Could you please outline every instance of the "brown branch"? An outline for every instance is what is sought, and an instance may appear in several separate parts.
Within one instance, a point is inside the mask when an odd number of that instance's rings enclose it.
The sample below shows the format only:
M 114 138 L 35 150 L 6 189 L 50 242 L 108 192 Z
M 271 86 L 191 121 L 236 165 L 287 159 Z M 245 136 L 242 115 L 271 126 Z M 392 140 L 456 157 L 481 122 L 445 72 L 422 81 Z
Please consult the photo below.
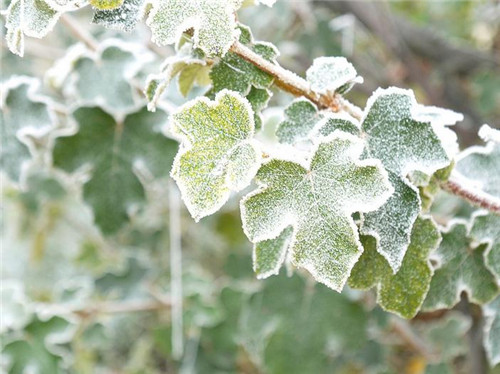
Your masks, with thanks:
M 490 199 L 486 196 L 479 194 L 475 191 L 468 188 L 463 184 L 462 184 L 455 178 L 451 177 L 448 181 L 441 184 L 442 189 L 448 192 L 460 197 L 473 205 L 481 207 L 499 215 L 500 215 L 500 202 L 495 201 Z
M 273 63 L 265 59 L 238 41 L 231 46 L 231 51 L 235 53 L 247 61 L 258 67 L 261 70 L 273 76 L 275 84 L 280 88 L 296 96 L 304 96 L 317 105 L 321 109 L 329 109 L 335 112 L 344 111 L 348 113 L 356 119 L 360 120 L 360 114 L 352 106 L 345 103 L 340 95 L 321 95 L 311 90 L 308 82 L 294 73 L 282 67 L 277 63 Z
M 77 309 L 71 310 L 72 313 L 81 317 L 86 318 L 100 314 L 110 314 L 127 313 L 142 312 L 155 311 L 170 308 L 170 301 L 161 299 L 162 301 L 155 300 L 137 301 L 115 302 L 105 302 Z

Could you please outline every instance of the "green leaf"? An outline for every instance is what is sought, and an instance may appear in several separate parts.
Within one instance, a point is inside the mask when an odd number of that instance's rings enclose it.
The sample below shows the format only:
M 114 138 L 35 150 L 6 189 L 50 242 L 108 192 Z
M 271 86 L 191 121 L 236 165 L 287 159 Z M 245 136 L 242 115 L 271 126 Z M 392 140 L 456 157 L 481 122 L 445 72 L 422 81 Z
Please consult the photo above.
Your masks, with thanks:
M 290 242 L 292 237 L 293 229 L 289 226 L 277 238 L 261 241 L 255 244 L 253 251 L 253 267 L 258 279 L 264 279 L 272 275 L 277 275 L 285 259 Z
M 347 61 L 344 57 L 319 57 L 314 60 L 312 66 L 306 71 L 306 78 L 310 85 L 312 90 L 320 94 L 332 94 L 336 92 L 340 93 L 344 93 L 351 89 L 355 83 L 363 83 L 363 78 L 357 75 L 356 71 L 352 64 Z
M 119 7 L 123 4 L 124 0 L 89 0 L 90 4 L 94 7 L 100 10 L 110 10 L 115 9 Z
M 145 16 L 148 4 L 151 3 L 147 0 L 123 0 L 122 5 L 115 9 L 107 10 L 97 10 L 94 15 L 92 22 L 109 28 L 121 30 L 130 33 Z
M 366 133 L 367 144 L 365 156 L 380 159 L 390 175 L 390 179 L 395 189 L 395 193 L 379 210 L 365 215 L 361 230 L 363 234 L 372 236 L 377 239 L 377 249 L 388 261 L 393 271 L 397 271 L 400 267 L 409 243 L 412 227 L 420 211 L 420 200 L 417 189 L 405 178 L 411 171 L 420 171 L 427 174 L 431 174 L 437 170 L 446 166 L 450 163 L 450 150 L 448 146 L 443 145 L 442 139 L 448 134 L 441 123 L 427 122 L 422 122 L 418 119 L 428 114 L 427 107 L 420 106 L 416 102 L 412 91 L 393 88 L 377 90 L 368 101 L 361 129 Z
M 473 221 L 470 234 L 471 238 L 478 243 L 483 243 L 487 244 L 487 249 L 485 253 L 485 263 L 489 270 L 500 280 L 500 216 L 484 211 L 480 211 L 473 215 Z
M 24 53 L 24 35 L 37 38 L 42 38 L 50 32 L 59 18 L 60 13 L 53 9 L 43 0 L 13 0 L 6 11 L 6 24 L 7 32 L 6 36 L 7 44 L 11 52 L 16 54 L 22 57 Z
M 480 130 L 479 134 L 484 140 L 488 142 L 486 146 L 477 146 L 469 147 L 459 155 L 455 168 L 462 183 L 467 183 L 471 190 L 480 191 L 482 195 L 486 194 L 487 199 L 496 201 L 500 204 L 500 131 L 492 129 L 485 124 Z
M 356 124 L 354 119 L 343 113 L 320 112 L 314 104 L 305 98 L 300 98 L 293 101 L 285 110 L 285 118 L 277 127 L 276 134 L 280 142 L 291 144 L 301 141 L 319 136 L 325 137 L 337 130 L 343 131 L 355 135 L 359 135 L 360 131 L 359 125 Z
M 207 77 L 210 67 L 206 63 L 204 53 L 199 49 L 193 48 L 193 44 L 189 42 L 184 42 L 178 49 L 175 55 L 167 58 L 162 65 L 160 74 L 153 74 L 149 75 L 146 85 L 145 93 L 149 103 L 148 107 L 151 111 L 155 109 L 158 101 L 165 90 L 173 78 L 179 74 L 178 86 L 181 93 L 186 96 L 194 83 L 197 82 L 201 85 L 206 85 L 211 81 Z
M 178 184 L 183 199 L 192 216 L 196 221 L 217 211 L 228 199 L 231 191 L 239 191 L 247 186 L 259 168 L 261 155 L 257 143 L 253 140 L 254 130 L 253 112 L 248 101 L 236 93 L 229 91 L 221 91 L 216 97 L 215 102 L 202 97 L 185 104 L 173 117 L 172 131 L 182 137 L 182 145 L 176 157 L 171 174 Z
M 488 244 L 482 244 L 476 247 L 472 247 L 472 240 L 469 236 L 468 229 L 465 221 L 455 219 L 442 234 L 442 241 L 437 251 L 433 254 L 438 262 L 438 267 L 435 271 L 427 297 L 422 308 L 427 311 L 443 308 L 451 308 L 459 302 L 461 292 L 466 292 L 470 301 L 479 304 L 483 304 L 493 299 L 499 293 L 499 288 L 494 277 L 486 267 L 484 261 L 484 255 Z
M 68 64 L 72 67 L 69 70 L 63 88 L 66 95 L 76 101 L 79 106 L 90 106 L 99 105 L 110 113 L 124 114 L 137 108 L 139 99 L 131 82 L 149 55 L 140 55 L 137 51 L 137 45 L 127 44 L 117 40 L 111 40 L 100 45 L 95 53 L 80 50 L 75 53 L 69 53 L 66 59 L 62 61 L 61 65 L 57 65 L 57 71 L 52 70 L 52 76 L 64 70 L 63 65 Z
M 55 115 L 50 107 L 51 103 L 49 99 L 36 93 L 39 86 L 39 81 L 33 78 L 25 77 L 14 77 L 3 84 L 0 120 L 1 141 L 0 162 L 1 169 L 14 181 L 20 181 L 27 162 L 35 152 L 35 146 L 33 140 L 42 138 L 52 129 L 56 120 Z
M 144 189 L 133 171 L 134 167 L 143 165 L 156 177 L 167 176 L 176 147 L 176 142 L 161 135 L 161 127 L 167 122 L 167 115 L 162 110 L 152 114 L 144 108 L 126 117 L 123 122 L 118 122 L 111 116 L 99 108 L 84 107 L 76 110 L 73 115 L 79 127 L 78 132 L 74 135 L 57 139 L 54 150 L 54 164 L 68 172 L 72 172 L 84 165 L 90 164 L 92 169 L 90 178 L 83 187 L 84 200 L 93 208 L 95 222 L 105 234 L 115 233 L 128 219 L 127 211 L 132 204 L 144 202 Z
M 500 296 L 489 303 L 483 306 L 483 312 L 485 320 L 484 329 L 484 335 L 483 340 L 489 363 L 491 367 L 500 364 Z
M 364 252 L 352 270 L 349 282 L 350 287 L 365 289 L 377 286 L 377 301 L 383 309 L 393 312 L 405 318 L 413 318 L 420 308 L 428 291 L 433 272 L 428 257 L 430 252 L 438 247 L 440 240 L 440 234 L 438 228 L 431 218 L 418 218 L 413 227 L 410 244 L 403 260 L 401 267 L 397 273 L 393 274 L 391 269 L 384 257 L 377 252 L 375 238 L 368 236 L 362 237 Z
M 263 89 L 252 87 L 250 91 L 246 97 L 249 102 L 254 112 L 254 118 L 255 126 L 256 130 L 261 129 L 263 121 L 260 112 L 267 107 L 272 94 L 268 89 Z
M 241 4 L 241 0 L 194 0 L 190 1 L 180 0 L 162 0 L 154 3 L 146 22 L 151 29 L 153 42 L 162 45 L 173 44 L 181 37 L 182 33 L 190 28 L 194 28 L 194 46 L 201 49 L 209 56 L 225 54 L 238 36 L 234 14 Z
M 307 165 L 278 159 L 271 159 L 262 166 L 256 177 L 259 188 L 245 197 L 241 204 L 244 231 L 253 243 L 276 238 L 287 227 L 291 225 L 294 231 L 290 247 L 292 263 L 309 271 L 316 280 L 338 291 L 341 290 L 352 268 L 362 252 L 356 227 L 350 214 L 359 211 L 365 212 L 376 209 L 385 202 L 392 192 L 386 173 L 377 160 L 358 161 L 364 145 L 361 140 L 349 134 L 336 133 L 319 144 L 312 153 L 311 159 Z

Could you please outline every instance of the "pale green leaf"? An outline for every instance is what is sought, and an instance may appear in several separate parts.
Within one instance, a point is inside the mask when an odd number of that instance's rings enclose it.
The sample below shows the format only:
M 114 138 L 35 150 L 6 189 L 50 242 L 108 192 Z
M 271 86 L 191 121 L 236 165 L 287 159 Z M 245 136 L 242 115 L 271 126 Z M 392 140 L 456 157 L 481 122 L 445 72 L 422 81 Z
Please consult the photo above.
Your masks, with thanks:
M 483 311 L 485 320 L 484 329 L 484 345 L 490 365 L 492 367 L 500 363 L 500 296 L 489 303 L 483 306 Z
M 393 271 L 397 271 L 400 267 L 409 243 L 412 227 L 420 210 L 420 199 L 416 187 L 412 186 L 406 177 L 411 171 L 420 171 L 427 174 L 431 174 L 437 170 L 450 164 L 449 147 L 442 145 L 442 134 L 445 130 L 441 123 L 418 121 L 419 115 L 427 114 L 424 107 L 417 104 L 412 91 L 393 88 L 388 89 L 378 89 L 369 99 L 362 122 L 362 129 L 366 134 L 367 147 L 365 152 L 366 156 L 380 159 L 389 173 L 396 192 L 380 210 L 365 215 L 361 230 L 363 234 L 374 236 L 377 240 L 377 249 L 388 261 Z
M 0 166 L 13 181 L 19 181 L 26 164 L 31 158 L 30 153 L 35 153 L 33 139 L 40 138 L 46 135 L 54 126 L 56 118 L 50 106 L 50 100 L 46 97 L 36 94 L 40 82 L 34 78 L 22 77 L 14 77 L 6 82 L 3 86 L 0 119 L 1 142 L 0 159 Z
M 485 194 L 487 199 L 496 201 L 500 203 L 500 130 L 494 130 L 485 125 L 480 129 L 480 133 L 485 141 L 489 141 L 486 146 L 476 146 L 470 147 L 460 154 L 456 162 L 455 170 L 462 183 L 467 183 L 471 189 L 479 192 L 484 195 Z
M 115 233 L 128 219 L 128 210 L 132 204 L 143 203 L 145 198 L 143 188 L 132 167 L 143 164 L 155 177 L 167 176 L 176 148 L 176 142 L 163 136 L 160 129 L 167 122 L 167 115 L 162 110 L 152 114 L 144 108 L 126 117 L 123 122 L 118 122 L 111 116 L 99 108 L 84 107 L 76 110 L 73 115 L 79 127 L 78 132 L 71 136 L 58 138 L 54 150 L 54 164 L 70 173 L 85 165 L 90 165 L 91 169 L 90 179 L 85 183 L 83 190 L 84 199 L 93 209 L 95 222 L 105 234 Z
M 472 246 L 472 240 L 469 236 L 467 224 L 460 220 L 454 220 L 442 234 L 442 241 L 437 251 L 433 254 L 438 262 L 438 266 L 433 276 L 428 294 L 422 308 L 426 310 L 434 310 L 442 308 L 451 308 L 459 302 L 461 292 L 466 292 L 470 301 L 479 304 L 483 304 L 493 299 L 499 293 L 499 288 L 493 275 L 486 267 L 484 261 L 484 254 L 487 248 L 487 244 L 482 244 L 476 247 Z
M 413 318 L 421 307 L 428 290 L 433 272 L 428 257 L 430 252 L 438 247 L 440 240 L 440 234 L 438 228 L 431 218 L 418 218 L 413 227 L 410 244 L 403 260 L 401 267 L 397 273 L 393 274 L 391 269 L 385 258 L 377 252 L 376 242 L 373 237 L 367 236 L 362 238 L 364 252 L 352 270 L 349 282 L 350 287 L 365 289 L 377 286 L 377 301 L 383 309 L 393 312 L 405 318 Z
M 486 265 L 497 278 L 500 282 L 500 216 L 493 213 L 482 211 L 475 214 L 474 213 L 472 226 L 470 234 L 471 238 L 478 243 L 486 243 L 488 247 L 485 256 L 485 261 Z
M 172 131 L 182 137 L 182 145 L 176 157 L 171 175 L 176 181 L 180 189 L 184 201 L 191 214 L 196 221 L 217 211 L 228 199 L 231 191 L 239 191 L 247 186 L 259 168 L 261 155 L 257 143 L 253 140 L 254 130 L 253 112 L 248 101 L 236 93 L 229 91 L 221 91 L 216 97 L 215 102 L 202 97 L 185 104 L 173 117 Z
M 146 22 L 152 31 L 152 41 L 160 45 L 173 44 L 181 37 L 182 33 L 190 28 L 194 28 L 194 41 L 195 47 L 202 49 L 208 56 L 223 55 L 227 52 L 238 36 L 234 14 L 241 4 L 241 0 L 194 0 L 190 1 L 180 0 L 160 0 L 154 3 Z
M 115 9 L 107 10 L 97 10 L 94 15 L 92 22 L 113 29 L 123 30 L 130 33 L 145 16 L 147 9 L 147 7 L 150 2 L 146 0 L 123 0 L 122 5 Z
M 255 244 L 253 251 L 253 269 L 259 279 L 263 279 L 273 275 L 277 275 L 281 266 L 285 260 L 287 250 L 289 246 L 293 231 L 292 228 L 286 228 L 277 238 L 261 241 Z
M 352 64 L 347 61 L 344 57 L 319 57 L 314 60 L 312 66 L 307 70 L 306 75 L 307 80 L 310 84 L 312 90 L 320 94 L 332 94 L 336 92 L 341 93 L 347 92 L 356 83 L 363 83 L 363 78 L 357 75 L 356 71 Z
M 5 26 L 7 30 L 6 38 L 9 49 L 14 53 L 20 56 L 24 55 L 24 35 L 37 38 L 41 38 L 51 31 L 61 14 L 53 9 L 43 0 L 13 0 L 10 4 L 6 12 L 6 22 Z
M 338 291 L 342 289 L 352 268 L 362 252 L 356 227 L 350 214 L 360 211 L 364 212 L 376 209 L 385 202 L 392 192 L 386 173 L 377 160 L 358 161 L 364 145 L 362 141 L 354 136 L 338 132 L 323 140 L 312 153 L 309 163 L 305 165 L 290 161 L 271 159 L 262 166 L 256 178 L 260 188 L 246 196 L 241 204 L 243 227 L 250 240 L 255 243 L 276 238 L 287 226 L 292 226 L 294 231 L 290 247 L 292 263 L 309 271 L 316 280 Z
M 68 75 L 63 83 L 63 92 L 70 98 L 74 100 L 81 106 L 88 106 L 99 105 L 111 113 L 123 114 L 135 109 L 140 101 L 136 91 L 132 84 L 134 77 L 145 62 L 149 56 L 139 54 L 137 45 L 123 43 L 118 40 L 111 40 L 100 45 L 94 54 L 81 49 L 75 53 L 69 53 L 69 58 L 63 60 L 63 64 L 69 64 L 71 68 L 67 70 Z M 64 71 L 64 66 L 57 66 L 59 70 Z M 52 71 L 51 74 L 57 74 L 57 71 Z

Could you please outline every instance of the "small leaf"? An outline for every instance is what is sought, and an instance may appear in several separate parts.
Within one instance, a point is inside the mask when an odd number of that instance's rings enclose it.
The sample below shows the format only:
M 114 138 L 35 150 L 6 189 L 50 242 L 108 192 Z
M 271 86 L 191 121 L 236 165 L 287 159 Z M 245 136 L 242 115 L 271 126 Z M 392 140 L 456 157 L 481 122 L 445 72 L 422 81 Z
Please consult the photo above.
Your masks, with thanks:
M 483 306 L 483 311 L 485 320 L 484 329 L 484 335 L 483 339 L 484 345 L 490 366 L 493 367 L 500 363 L 500 296 L 489 303 Z
M 37 38 L 42 38 L 50 32 L 59 18 L 60 13 L 53 9 L 43 0 L 13 0 L 6 11 L 6 22 L 7 34 L 6 36 L 7 44 L 11 52 L 16 54 L 22 57 L 24 53 L 24 35 Z
M 465 222 L 460 220 L 454 220 L 442 234 L 442 241 L 440 246 L 434 254 L 439 263 L 432 279 L 429 291 L 422 308 L 427 311 L 443 308 L 451 308 L 459 302 L 461 292 L 466 292 L 470 301 L 479 304 L 483 304 L 493 299 L 499 293 L 499 288 L 494 277 L 486 267 L 484 263 L 484 254 L 487 248 L 486 243 L 473 248 L 472 241 L 468 234 L 468 228 Z
M 110 10 L 115 9 L 119 7 L 123 4 L 124 0 L 89 0 L 91 5 L 96 8 L 100 10 Z
M 130 33 L 145 16 L 148 4 L 150 4 L 148 0 L 123 0 L 122 5 L 115 9 L 107 10 L 97 10 L 94 15 L 92 22 L 109 28 L 121 30 Z
M 181 37 L 182 33 L 190 28 L 194 28 L 194 46 L 201 49 L 209 56 L 218 55 L 223 56 L 229 49 L 238 36 L 234 14 L 241 4 L 241 0 L 194 0 L 190 1 L 180 0 L 161 0 L 154 3 L 146 22 L 152 31 L 152 41 L 160 45 L 173 44 Z
M 253 139 L 254 129 L 253 113 L 248 101 L 236 93 L 228 91 L 221 91 L 216 97 L 214 102 L 202 97 L 185 104 L 173 117 L 172 131 L 182 137 L 182 145 L 176 157 L 171 174 L 178 184 L 183 199 L 192 216 L 196 221 L 217 211 L 228 199 L 231 191 L 239 191 L 248 185 L 260 166 L 260 151 L 256 143 Z
M 389 172 L 391 181 L 395 188 L 395 194 L 377 211 L 365 215 L 361 230 L 363 234 L 373 236 L 377 239 L 378 245 L 377 249 L 388 261 L 393 271 L 397 271 L 400 267 L 409 243 L 412 227 L 420 211 L 420 200 L 417 189 L 405 178 L 409 173 L 416 170 L 430 175 L 437 170 L 450 164 L 450 156 L 447 148 L 443 145 L 440 134 L 444 131 L 444 127 L 441 123 L 427 122 L 421 122 L 417 119 L 421 113 L 427 114 L 426 108 L 417 104 L 412 91 L 393 88 L 377 90 L 368 101 L 362 125 L 362 129 L 367 135 L 366 157 L 379 158 Z
M 285 143 L 292 144 L 307 137 L 314 127 L 323 119 L 324 115 L 320 113 L 315 105 L 305 98 L 300 98 L 293 101 L 284 111 L 285 119 L 277 127 L 276 134 L 280 142 Z
M 352 64 L 347 61 L 344 57 L 319 57 L 314 60 L 312 66 L 307 70 L 306 75 L 307 80 L 310 84 L 313 91 L 322 94 L 331 94 L 335 92 L 344 93 L 351 89 L 354 84 L 363 82 L 363 78 L 357 75 L 356 71 Z
M 481 211 L 473 215 L 473 221 L 470 236 L 478 243 L 483 243 L 487 244 L 487 250 L 485 253 L 485 263 L 489 270 L 500 280 L 500 216 L 487 212 Z
M 33 138 L 40 138 L 44 136 L 53 128 L 56 118 L 50 106 L 50 100 L 46 97 L 35 94 L 39 86 L 39 81 L 33 78 L 25 77 L 14 77 L 4 83 L 2 98 L 0 118 L 0 126 L 2 141 L 2 145 L 0 153 L 0 166 L 13 181 L 19 182 L 27 161 L 31 159 L 30 153 L 34 154 L 35 150 Z
M 418 218 L 413 227 L 410 244 L 403 260 L 400 270 L 394 274 L 384 257 L 377 252 L 375 238 L 367 236 L 361 239 L 365 250 L 353 269 L 349 281 L 349 285 L 354 288 L 366 289 L 377 285 L 377 301 L 383 309 L 393 312 L 405 318 L 413 318 L 421 307 L 428 290 L 433 272 L 428 257 L 429 253 L 438 247 L 440 240 L 440 234 L 438 228 L 431 218 Z
M 160 131 L 167 120 L 167 115 L 162 110 L 152 114 L 144 108 L 126 117 L 123 122 L 118 122 L 106 112 L 99 108 L 84 107 L 76 110 L 73 115 L 79 127 L 78 132 L 74 135 L 57 139 L 53 156 L 55 165 L 69 172 L 89 163 L 92 168 L 90 179 L 85 184 L 83 190 L 84 199 L 93 208 L 95 221 L 105 235 L 115 233 L 128 219 L 127 211 L 131 204 L 145 202 L 144 190 L 133 170 L 134 165 L 141 162 L 156 177 L 167 176 L 176 148 L 176 142 L 163 136 Z
M 467 183 L 472 190 L 477 190 L 486 195 L 490 199 L 500 202 L 500 131 L 492 129 L 485 124 L 480 130 L 480 134 L 484 140 L 488 142 L 486 146 L 474 146 L 468 148 L 458 156 L 455 170 L 463 183 Z
M 352 268 L 362 252 L 356 227 L 351 216 L 353 212 L 374 210 L 384 203 L 393 191 L 387 180 L 387 175 L 377 160 L 358 161 L 364 145 L 362 141 L 351 135 L 336 132 L 317 146 L 308 165 L 302 165 L 295 162 L 276 159 L 272 159 L 263 165 L 259 171 L 256 178 L 260 188 L 246 196 L 241 203 L 243 226 L 245 232 L 251 241 L 255 243 L 275 238 L 288 226 L 293 226 L 293 236 L 290 247 L 292 263 L 309 271 L 316 280 L 338 291 L 342 289 Z M 270 263 L 269 268 L 275 267 Z

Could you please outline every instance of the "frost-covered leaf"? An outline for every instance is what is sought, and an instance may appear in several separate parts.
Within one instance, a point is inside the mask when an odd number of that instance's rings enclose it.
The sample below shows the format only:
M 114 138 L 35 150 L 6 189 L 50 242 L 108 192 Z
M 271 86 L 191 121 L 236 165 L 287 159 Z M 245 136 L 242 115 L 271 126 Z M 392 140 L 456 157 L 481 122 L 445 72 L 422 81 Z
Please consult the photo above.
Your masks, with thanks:
M 68 53 L 68 58 L 64 58 L 61 64 L 56 64 L 49 75 L 55 76 L 54 82 L 62 82 L 63 90 L 66 95 L 74 100 L 81 106 L 88 106 L 99 105 L 111 113 L 123 114 L 137 108 L 139 99 L 136 90 L 131 84 L 138 71 L 151 55 L 139 53 L 140 49 L 137 45 L 123 43 L 117 40 L 111 40 L 100 45 L 98 50 L 94 53 L 80 49 L 73 53 Z M 63 71 L 66 64 L 70 66 L 66 80 L 56 76 Z
M 151 74 L 148 78 L 146 85 L 145 94 L 149 102 L 148 106 L 150 110 L 154 110 L 161 96 L 173 78 L 179 74 L 178 86 L 182 95 L 186 96 L 195 82 L 201 85 L 205 85 L 209 84 L 210 80 L 207 76 L 210 70 L 210 66 L 206 63 L 204 54 L 200 49 L 194 48 L 192 42 L 184 42 L 178 49 L 175 55 L 167 58 L 162 65 L 160 74 Z
M 7 30 L 6 38 L 9 49 L 14 53 L 20 56 L 24 55 L 24 35 L 37 38 L 41 38 L 51 31 L 61 14 L 50 7 L 45 0 L 13 0 L 10 4 L 6 12 L 6 22 L 5 26 Z
M 385 258 L 377 252 L 375 238 L 368 236 L 362 238 L 364 252 L 354 267 L 349 280 L 349 285 L 354 288 L 367 289 L 377 285 L 377 301 L 383 309 L 396 313 L 405 318 L 411 318 L 415 316 L 423 302 L 428 290 L 433 272 L 428 257 L 430 252 L 438 247 L 440 240 L 440 234 L 438 228 L 431 218 L 418 218 L 413 227 L 410 244 L 403 260 L 401 267 L 394 275 Z
M 150 1 L 144 0 L 123 0 L 122 4 L 118 8 L 109 10 L 97 10 L 94 15 L 92 22 L 113 29 L 123 30 L 130 33 L 145 16 L 147 7 Z
M 438 249 L 433 255 L 439 264 L 433 276 L 428 294 L 422 308 L 426 310 L 434 310 L 442 308 L 451 308 L 459 302 L 461 292 L 466 292 L 470 301 L 479 304 L 483 304 L 493 299 L 499 293 L 499 288 L 493 275 L 486 267 L 484 261 L 484 255 L 488 244 L 482 244 L 476 247 L 472 247 L 473 241 L 469 236 L 467 224 L 463 221 L 454 220 L 442 234 L 442 241 Z
M 277 238 L 261 241 L 255 244 L 253 251 L 253 269 L 259 279 L 263 279 L 273 275 L 277 275 L 281 266 L 285 260 L 286 255 L 292 236 L 293 230 L 291 227 L 285 229 Z
M 127 211 L 131 204 L 144 202 L 144 190 L 139 180 L 132 170 L 135 165 L 142 164 L 156 177 L 167 176 L 176 148 L 176 142 L 161 135 L 161 127 L 167 122 L 167 115 L 162 110 L 152 114 L 144 108 L 126 117 L 123 122 L 118 122 L 111 116 L 100 108 L 84 107 L 76 110 L 73 115 L 79 127 L 78 132 L 71 136 L 58 138 L 54 150 L 54 164 L 70 173 L 85 165 L 91 165 L 91 177 L 85 184 L 83 190 L 84 199 L 93 209 L 95 222 L 106 235 L 116 232 L 128 219 Z
M 483 139 L 488 142 L 486 146 L 476 146 L 470 147 L 460 154 L 457 160 L 455 169 L 458 178 L 469 185 L 472 190 L 476 190 L 488 195 L 488 199 L 492 199 L 500 202 L 500 130 L 495 130 L 485 125 L 479 131 Z
M 492 213 L 482 211 L 475 214 L 474 213 L 472 226 L 470 234 L 471 238 L 478 243 L 487 243 L 488 248 L 485 254 L 485 261 L 486 265 L 495 276 L 500 280 L 500 216 Z
M 360 211 L 364 212 L 376 209 L 385 202 L 392 192 L 385 172 L 378 161 L 374 160 L 359 161 L 363 146 L 362 140 L 348 134 L 336 133 L 317 145 L 307 166 L 295 162 L 276 159 L 272 159 L 263 165 L 259 171 L 256 178 L 260 188 L 246 196 L 241 204 L 243 225 L 245 232 L 251 241 L 255 243 L 276 238 L 287 226 L 292 226 L 294 231 L 290 247 L 292 263 L 309 271 L 316 280 L 338 291 L 342 289 L 352 268 L 362 251 L 356 227 L 350 214 Z
M 206 98 L 199 98 L 184 105 L 173 117 L 172 131 L 182 137 L 182 145 L 175 159 L 171 175 L 176 181 L 180 189 L 184 201 L 191 214 L 196 221 L 217 211 L 228 199 L 231 191 L 239 191 L 248 185 L 260 166 L 261 153 L 257 144 L 253 139 L 254 131 L 253 113 L 249 103 L 238 94 L 228 91 L 222 91 L 216 95 L 215 101 L 210 101 Z
M 227 54 L 215 63 L 210 72 L 210 76 L 212 83 L 212 88 L 208 93 L 208 97 L 212 97 L 218 92 L 224 89 L 228 89 L 239 93 L 246 97 L 250 102 L 254 111 L 255 115 L 256 128 L 260 128 L 262 122 L 259 114 L 261 110 L 265 108 L 272 94 L 267 90 L 273 82 L 273 77 L 249 62 L 245 60 L 235 53 L 229 51 Z M 254 41 L 253 37 L 249 28 L 243 25 L 239 25 L 240 35 L 239 41 L 244 44 L 266 60 L 273 62 L 278 55 L 277 49 L 270 43 Z
M 450 163 L 448 148 L 443 146 L 440 135 L 445 127 L 441 123 L 421 122 L 416 119 L 423 107 L 417 104 L 412 91 L 393 88 L 377 90 L 368 102 L 362 124 L 362 129 L 366 134 L 367 144 L 365 156 L 380 159 L 390 175 L 390 179 L 395 189 L 395 194 L 379 210 L 365 215 L 361 230 L 363 234 L 374 236 L 378 242 L 377 250 L 387 259 L 393 271 L 398 271 L 409 243 L 411 230 L 420 210 L 420 201 L 417 189 L 405 178 L 409 173 L 416 170 L 430 175 L 437 170 L 446 166 Z
M 489 303 L 483 306 L 483 311 L 485 320 L 484 331 L 484 345 L 490 365 L 492 367 L 500 363 L 500 296 Z
M 320 94 L 331 94 L 335 92 L 344 93 L 350 90 L 355 83 L 363 83 L 363 78 L 357 75 L 356 71 L 352 64 L 348 62 L 346 58 L 342 57 L 319 57 L 314 60 L 312 66 L 306 71 L 306 78 L 310 85 L 312 90 Z
M 146 22 L 152 31 L 152 41 L 160 45 L 173 44 L 181 37 L 182 33 L 190 28 L 194 28 L 194 42 L 196 47 L 201 49 L 208 55 L 224 55 L 236 39 L 238 35 L 234 13 L 241 6 L 241 0 L 159 0 L 154 3 Z
M 119 7 L 123 4 L 124 0 L 89 0 L 90 4 L 94 7 L 100 10 L 111 10 L 115 9 Z
M 300 98 L 293 101 L 284 111 L 285 118 L 277 127 L 276 134 L 280 142 L 292 144 L 298 140 L 306 138 L 312 130 L 324 117 L 313 103 L 304 98 Z
M 2 90 L 2 97 L 0 119 L 1 140 L 0 161 L 1 169 L 14 181 L 19 181 L 25 162 L 31 159 L 30 151 L 34 151 L 34 146 L 31 138 L 38 138 L 44 136 L 53 126 L 56 120 L 55 116 L 50 107 L 50 102 L 48 98 L 36 94 L 39 85 L 39 81 L 35 79 L 26 77 L 15 77 L 4 83 Z

